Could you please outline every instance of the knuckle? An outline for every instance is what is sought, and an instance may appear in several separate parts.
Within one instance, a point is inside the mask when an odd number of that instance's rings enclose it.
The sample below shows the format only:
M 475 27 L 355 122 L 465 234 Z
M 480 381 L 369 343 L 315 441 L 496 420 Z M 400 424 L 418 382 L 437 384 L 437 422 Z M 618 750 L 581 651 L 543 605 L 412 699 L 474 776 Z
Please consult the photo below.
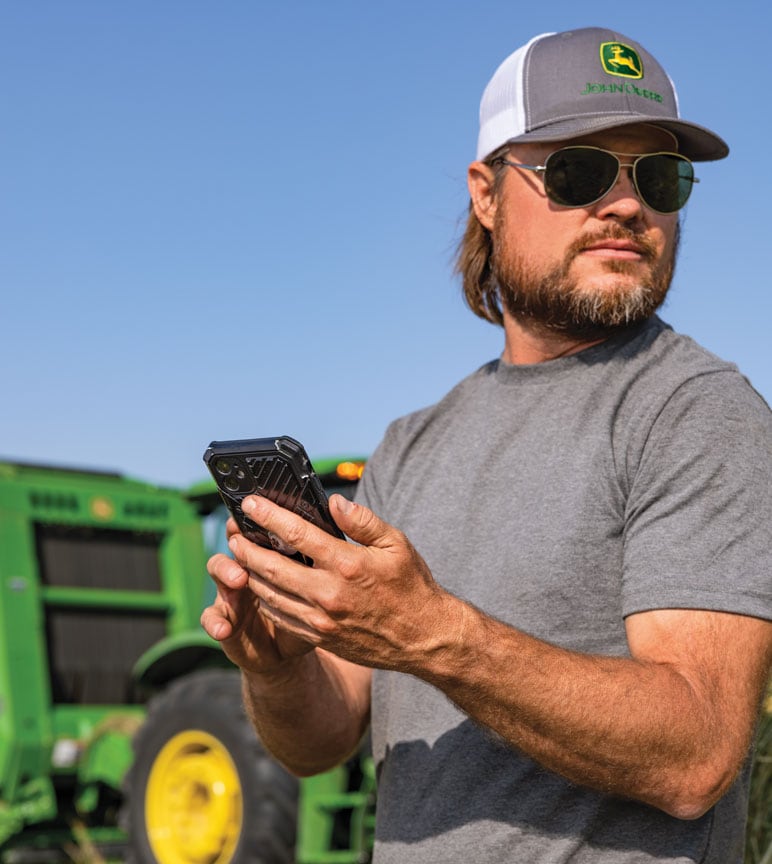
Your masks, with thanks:
M 275 582 L 280 576 L 282 567 L 285 563 L 285 558 L 280 553 L 266 554 L 263 561 L 262 559 L 259 567 L 253 568 L 253 573 L 261 577 L 269 582 Z
M 323 640 L 329 640 L 335 637 L 339 631 L 339 627 L 335 620 L 328 615 L 320 614 L 313 615 L 310 622 L 314 631 L 318 633 Z
M 266 609 L 274 612 L 280 609 L 282 598 L 278 591 L 270 587 L 266 587 L 260 594 L 261 609 Z
M 308 534 L 308 523 L 301 519 L 289 521 L 283 533 L 283 538 L 293 546 L 299 546 Z
M 221 565 L 223 556 L 221 553 L 217 553 L 209 558 L 207 562 L 207 570 L 211 575 L 215 575 Z
M 207 563 L 208 574 L 218 581 L 222 581 L 227 578 L 230 569 L 234 566 L 234 562 L 225 555 L 218 553 L 209 559 Z
M 333 594 L 324 605 L 326 611 L 331 618 L 337 620 L 344 618 L 347 612 L 347 608 L 339 594 Z
M 266 601 L 265 603 L 261 603 L 259 607 L 259 613 L 262 618 L 275 623 L 279 620 L 277 613 L 271 604 Z
M 339 622 L 347 619 L 351 612 L 349 594 L 345 587 L 338 589 L 331 586 L 321 595 L 319 605 L 330 622 Z
M 335 562 L 337 571 L 342 578 L 348 582 L 354 581 L 358 578 L 361 568 L 361 563 L 358 555 L 349 553 L 347 549 L 344 554 L 341 554 Z

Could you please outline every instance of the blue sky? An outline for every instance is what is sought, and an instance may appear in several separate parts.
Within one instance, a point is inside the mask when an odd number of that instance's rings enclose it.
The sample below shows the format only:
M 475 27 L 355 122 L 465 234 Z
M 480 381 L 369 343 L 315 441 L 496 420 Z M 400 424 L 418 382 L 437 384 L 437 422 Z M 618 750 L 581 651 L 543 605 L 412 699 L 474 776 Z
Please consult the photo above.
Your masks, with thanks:
M 768 205 L 772 184 L 763 149 L 772 140 L 765 51 L 770 15 L 767 3 L 738 0 L 720 17 L 686 3 L 615 4 L 468 2 L 270 2 L 238 0 L 0 0 L 0 364 L 5 376 L 0 457 L 114 470 L 162 484 L 186 485 L 204 477 L 201 455 L 210 439 L 290 434 L 305 442 L 311 455 L 371 452 L 390 419 L 436 400 L 464 375 L 501 352 L 501 332 L 465 309 L 451 263 L 467 202 L 465 172 L 474 154 L 479 97 L 503 57 L 539 32 L 605 25 L 639 41 L 663 63 L 677 83 L 683 116 L 713 128 L 731 144 L 729 160 L 697 166 L 701 180 L 686 211 L 681 258 L 663 318 L 738 366 L 771 401 Z

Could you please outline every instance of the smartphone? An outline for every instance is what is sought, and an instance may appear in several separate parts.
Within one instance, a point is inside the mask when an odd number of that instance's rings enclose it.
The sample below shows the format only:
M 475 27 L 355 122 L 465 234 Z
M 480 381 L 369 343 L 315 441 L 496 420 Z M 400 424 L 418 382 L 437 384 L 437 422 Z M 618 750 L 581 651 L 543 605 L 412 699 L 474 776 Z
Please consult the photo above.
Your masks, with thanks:
M 282 437 L 220 441 L 212 441 L 205 452 L 203 458 L 217 485 L 222 500 L 237 523 L 242 534 L 255 543 L 275 550 L 312 567 L 312 560 L 246 516 L 241 507 L 242 500 L 249 495 L 263 495 L 283 507 L 297 514 L 337 538 L 346 539 L 330 515 L 327 496 L 302 444 L 291 437 Z

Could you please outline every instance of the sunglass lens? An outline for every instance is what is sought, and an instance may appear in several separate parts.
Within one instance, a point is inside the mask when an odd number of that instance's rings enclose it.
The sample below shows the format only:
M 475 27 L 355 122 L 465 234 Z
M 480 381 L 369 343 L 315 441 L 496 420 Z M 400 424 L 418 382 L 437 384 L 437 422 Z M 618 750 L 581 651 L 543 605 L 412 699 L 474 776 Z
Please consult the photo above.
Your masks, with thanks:
M 675 212 L 685 205 L 690 195 L 694 180 L 694 170 L 691 162 L 675 154 L 658 153 L 638 158 L 635 167 L 635 180 L 641 198 L 651 209 L 663 213 Z
M 567 147 L 552 153 L 545 162 L 545 191 L 554 202 L 567 207 L 580 207 L 589 205 L 600 199 L 609 191 L 616 181 L 619 169 L 619 162 L 613 154 L 597 149 L 582 147 Z

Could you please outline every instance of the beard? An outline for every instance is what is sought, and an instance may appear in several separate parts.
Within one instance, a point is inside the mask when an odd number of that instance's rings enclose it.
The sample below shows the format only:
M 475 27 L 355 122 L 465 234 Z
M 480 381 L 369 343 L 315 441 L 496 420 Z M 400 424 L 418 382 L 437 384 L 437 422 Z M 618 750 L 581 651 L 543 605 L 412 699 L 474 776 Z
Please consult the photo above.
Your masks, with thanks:
M 642 234 L 617 224 L 612 225 L 605 231 L 582 235 L 569 246 L 561 263 L 547 272 L 539 272 L 528 264 L 526 257 L 513 250 L 508 240 L 509 233 L 502 224 L 495 227 L 494 238 L 502 238 L 495 244 L 492 265 L 502 306 L 512 317 L 548 331 L 579 339 L 603 337 L 616 330 L 634 325 L 650 317 L 664 301 L 673 277 L 680 233 L 680 223 L 676 229 L 673 244 L 659 259 L 656 245 Z M 587 247 L 604 239 L 634 241 L 647 266 L 646 272 L 631 284 L 629 277 L 641 272 L 641 263 L 619 260 L 607 260 L 604 265 L 606 273 L 618 273 L 622 277 L 614 284 L 594 287 L 583 279 L 581 284 L 570 272 L 572 263 Z

